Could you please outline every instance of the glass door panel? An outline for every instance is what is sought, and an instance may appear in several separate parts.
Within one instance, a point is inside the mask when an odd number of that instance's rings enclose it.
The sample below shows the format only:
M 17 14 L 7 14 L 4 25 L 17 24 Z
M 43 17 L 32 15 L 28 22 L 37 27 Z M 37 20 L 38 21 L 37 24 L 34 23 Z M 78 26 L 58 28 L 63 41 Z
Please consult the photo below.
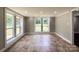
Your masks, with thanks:
M 41 32 L 41 18 L 36 18 L 35 21 L 35 32 Z
M 43 32 L 48 32 L 49 31 L 49 27 L 48 18 L 43 18 Z

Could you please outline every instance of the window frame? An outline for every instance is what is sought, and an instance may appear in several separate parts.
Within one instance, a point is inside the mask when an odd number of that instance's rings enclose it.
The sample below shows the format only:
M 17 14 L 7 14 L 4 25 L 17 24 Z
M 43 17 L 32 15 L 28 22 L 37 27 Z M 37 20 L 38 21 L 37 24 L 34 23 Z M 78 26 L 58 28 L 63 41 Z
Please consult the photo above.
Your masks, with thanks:
M 20 34 L 21 34 L 21 29 L 22 31 L 21 26 L 21 17 L 20 16 L 16 16 L 16 20 L 15 21 L 16 21 L 18 17 L 20 21 L 19 20 L 20 24 L 19 22 L 19 28 L 18 26 L 19 30 L 19 33 L 17 35 L 17 26 L 15 24 L 16 28 L 15 26 L 16 30 L 16 36 Z M 15 23 L 16 23 L 17 22 L 15 22 Z
M 16 14 L 12 14 L 14 13 L 8 12 L 6 10 L 5 17 L 5 41 L 7 42 L 19 36 L 19 35 L 23 33 L 23 16 L 18 15 Z M 7 36 L 7 25 L 6 27 L 7 21 L 6 23 L 7 18 L 7 14 L 9 14 L 13 16 L 13 27 L 12 25 L 13 29 L 12 27 L 13 32 L 12 30 L 13 34 L 12 32 L 12 37 L 8 39 L 7 38 L 8 34 Z M 16 35 L 16 17 L 18 16 L 20 20 L 20 27 L 19 25 L 20 31 L 19 30 L 20 33 Z
M 38 32 L 50 32 L 50 23 L 49 25 L 50 21 L 50 18 L 48 17 L 35 17 L 34 23 L 35 25 L 35 30 L 33 31 Z M 41 30 L 39 31 L 37 31 L 36 28 L 37 23 L 35 22 L 39 19 L 41 23 L 40 24 L 41 29 L 40 27 Z M 44 28 L 47 27 L 48 27 L 48 31 L 44 31 Z M 43 24 L 47 24 L 47 26 L 43 26 L 45 25 Z M 46 20 L 48 22 L 43 22 Z
M 7 41 L 12 40 L 10 39 L 14 38 L 14 15 L 10 13 L 6 12 L 8 13 L 5 13 L 5 18 L 6 16 L 5 23 L 5 33 L 6 31 L 5 36 Z M 7 18 L 7 14 L 13 16 L 12 22 L 13 20 L 12 24 L 13 22 L 13 24 L 12 28 L 13 26 L 12 30 L 13 34 L 12 32 L 12 37 L 8 39 L 7 38 L 7 29 L 8 31 L 7 25 L 7 21 L 6 23 Z

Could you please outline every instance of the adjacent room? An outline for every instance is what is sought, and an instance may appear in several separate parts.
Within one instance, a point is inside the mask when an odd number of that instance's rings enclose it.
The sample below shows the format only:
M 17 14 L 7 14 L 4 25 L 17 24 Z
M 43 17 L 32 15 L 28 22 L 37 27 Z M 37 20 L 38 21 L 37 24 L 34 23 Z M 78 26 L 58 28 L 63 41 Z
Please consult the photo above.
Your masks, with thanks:
M 77 7 L 0 7 L 0 51 L 3 52 L 75 52 L 79 51 L 79 22 L 78 24 L 79 20 L 79 8 Z

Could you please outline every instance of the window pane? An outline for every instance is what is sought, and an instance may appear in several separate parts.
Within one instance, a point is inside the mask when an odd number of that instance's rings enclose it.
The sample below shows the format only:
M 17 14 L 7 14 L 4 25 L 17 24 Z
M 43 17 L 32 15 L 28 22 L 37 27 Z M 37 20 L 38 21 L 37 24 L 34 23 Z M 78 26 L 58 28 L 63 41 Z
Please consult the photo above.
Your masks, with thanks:
M 48 22 L 48 18 L 43 18 L 43 32 L 48 32 L 49 30 Z
M 13 28 L 14 28 L 13 24 L 14 16 L 10 14 L 6 14 L 6 38 L 7 40 L 13 37 L 14 36 L 13 33 Z
M 40 18 L 42 17 L 37 17 L 35 20 L 35 32 L 49 32 L 49 18 L 45 17 Z
M 41 18 L 36 18 L 35 21 L 35 32 L 41 32 Z
M 37 21 L 36 19 L 36 24 L 40 24 L 41 23 L 39 18 Z
M 43 24 L 48 24 L 48 18 L 43 18 Z
M 16 17 L 16 35 L 20 34 L 21 32 L 21 24 L 20 17 Z

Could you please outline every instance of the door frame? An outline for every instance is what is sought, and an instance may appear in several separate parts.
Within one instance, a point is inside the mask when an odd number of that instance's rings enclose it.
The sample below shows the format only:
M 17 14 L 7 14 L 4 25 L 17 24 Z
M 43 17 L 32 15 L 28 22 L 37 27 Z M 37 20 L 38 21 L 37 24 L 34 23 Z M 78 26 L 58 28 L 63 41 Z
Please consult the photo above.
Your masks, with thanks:
M 46 33 L 50 32 L 50 18 L 48 17 L 36 17 L 34 18 L 40 18 L 41 24 L 41 32 L 36 32 L 35 29 L 34 30 L 35 33 Z M 47 32 L 43 32 L 43 18 L 48 18 L 49 22 L 48 20 L 48 31 Z M 34 21 L 34 28 L 35 28 L 36 19 Z

